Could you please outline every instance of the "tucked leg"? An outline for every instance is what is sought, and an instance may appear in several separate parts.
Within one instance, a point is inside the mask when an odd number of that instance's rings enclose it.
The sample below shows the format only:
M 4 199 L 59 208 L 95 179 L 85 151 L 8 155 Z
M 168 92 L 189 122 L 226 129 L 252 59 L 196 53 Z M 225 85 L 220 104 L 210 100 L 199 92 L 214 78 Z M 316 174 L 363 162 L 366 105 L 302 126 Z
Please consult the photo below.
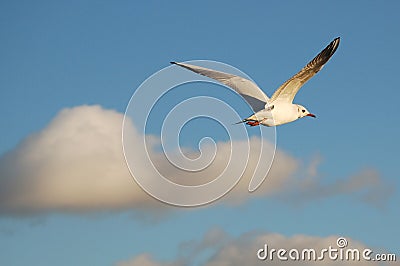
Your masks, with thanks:
M 261 123 L 258 121 L 249 121 L 245 124 L 252 126 L 257 126 Z

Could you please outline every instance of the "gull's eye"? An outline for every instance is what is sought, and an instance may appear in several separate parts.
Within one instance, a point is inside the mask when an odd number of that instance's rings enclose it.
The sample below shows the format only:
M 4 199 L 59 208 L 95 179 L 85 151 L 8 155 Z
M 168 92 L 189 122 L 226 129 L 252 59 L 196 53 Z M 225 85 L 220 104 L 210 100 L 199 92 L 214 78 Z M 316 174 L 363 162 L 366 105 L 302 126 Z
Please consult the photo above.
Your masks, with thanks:
M 303 108 L 302 112 L 304 113 L 305 111 Z

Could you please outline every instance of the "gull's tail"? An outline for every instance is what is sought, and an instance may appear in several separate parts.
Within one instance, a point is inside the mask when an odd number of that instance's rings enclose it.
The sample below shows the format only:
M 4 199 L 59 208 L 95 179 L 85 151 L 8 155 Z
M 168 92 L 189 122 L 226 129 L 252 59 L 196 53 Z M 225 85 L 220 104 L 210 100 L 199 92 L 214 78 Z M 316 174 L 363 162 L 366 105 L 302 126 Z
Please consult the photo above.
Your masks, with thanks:
M 235 125 L 247 122 L 249 121 L 246 119 L 242 119 L 244 120 L 231 124 L 234 125 Z

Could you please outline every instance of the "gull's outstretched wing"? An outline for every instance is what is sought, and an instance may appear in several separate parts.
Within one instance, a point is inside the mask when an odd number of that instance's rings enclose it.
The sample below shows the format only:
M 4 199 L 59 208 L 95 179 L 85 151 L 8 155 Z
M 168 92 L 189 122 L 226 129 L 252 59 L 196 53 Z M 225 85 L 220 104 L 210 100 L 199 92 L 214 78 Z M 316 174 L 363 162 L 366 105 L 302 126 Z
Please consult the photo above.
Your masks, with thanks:
M 218 71 L 206 68 L 188 64 L 184 63 L 170 62 L 171 63 L 182 67 L 204 76 L 205 76 L 220 82 L 226 85 L 234 90 L 239 94 L 249 103 L 252 108 L 254 112 L 264 109 L 266 104 L 269 99 L 265 94 L 254 82 L 239 76 Z
M 299 90 L 303 85 L 319 71 L 321 70 L 324 65 L 331 57 L 335 52 L 339 45 L 340 37 L 336 38 L 322 51 L 311 61 L 301 70 L 295 75 L 280 86 L 271 97 L 271 103 L 277 100 L 287 101 L 291 103 Z

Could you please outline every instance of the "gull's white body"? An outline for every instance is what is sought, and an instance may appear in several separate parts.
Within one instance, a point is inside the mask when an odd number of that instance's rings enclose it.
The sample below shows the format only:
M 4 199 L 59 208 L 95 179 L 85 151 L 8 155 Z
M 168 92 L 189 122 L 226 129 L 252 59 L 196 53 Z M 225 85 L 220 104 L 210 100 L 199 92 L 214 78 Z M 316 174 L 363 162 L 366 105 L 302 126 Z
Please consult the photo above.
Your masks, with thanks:
M 260 125 L 269 126 L 276 126 L 289 123 L 303 117 L 307 116 L 316 117 L 301 105 L 295 104 L 293 102 L 295 96 L 301 87 L 320 70 L 335 52 L 340 42 L 340 38 L 336 38 L 322 51 L 302 69 L 295 75 L 280 86 L 269 99 L 265 94 L 253 81 L 227 73 L 183 63 L 170 62 L 172 63 L 202 75 L 218 81 L 226 85 L 234 90 L 242 96 L 250 105 L 256 113 L 240 122 L 245 122 L 249 125 L 254 126 Z
M 285 102 L 275 102 L 273 105 L 275 109 L 271 110 L 264 109 L 257 112 L 253 115 L 248 118 L 249 121 L 259 121 L 262 125 L 271 127 L 272 126 L 276 126 L 292 122 L 299 118 L 298 105 Z

